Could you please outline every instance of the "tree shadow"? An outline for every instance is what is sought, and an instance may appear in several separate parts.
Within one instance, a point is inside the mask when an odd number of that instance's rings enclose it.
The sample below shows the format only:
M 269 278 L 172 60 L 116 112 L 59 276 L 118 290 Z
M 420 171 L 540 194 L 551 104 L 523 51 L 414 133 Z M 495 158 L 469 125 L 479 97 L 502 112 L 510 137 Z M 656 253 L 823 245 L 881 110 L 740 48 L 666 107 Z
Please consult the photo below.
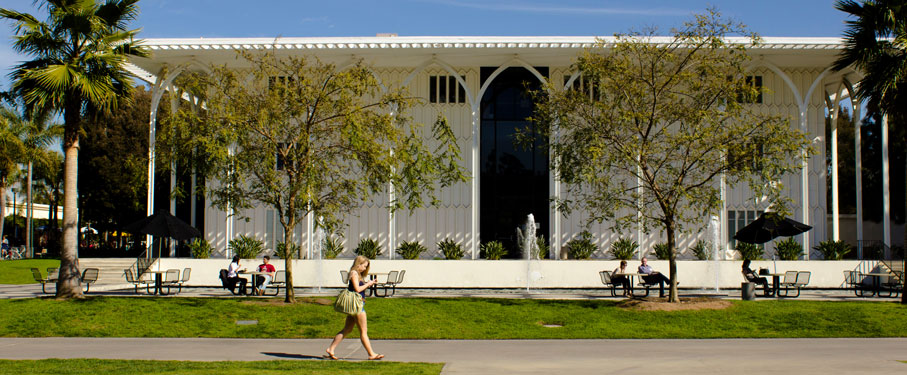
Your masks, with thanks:
M 287 359 L 325 359 L 321 356 L 316 356 L 300 354 L 286 353 L 266 352 L 262 352 L 262 354 L 275 357 Z

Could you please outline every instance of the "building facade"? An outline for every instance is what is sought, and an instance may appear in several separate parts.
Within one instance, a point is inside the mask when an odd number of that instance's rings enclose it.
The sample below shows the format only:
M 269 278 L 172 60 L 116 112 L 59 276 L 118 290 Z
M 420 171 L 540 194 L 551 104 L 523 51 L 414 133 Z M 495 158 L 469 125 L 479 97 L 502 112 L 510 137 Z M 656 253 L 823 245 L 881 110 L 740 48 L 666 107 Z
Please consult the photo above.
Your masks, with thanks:
M 378 239 L 390 259 L 394 257 L 393 249 L 403 241 L 419 241 L 429 248 L 428 258 L 439 256 L 434 244 L 448 237 L 464 245 L 468 258 L 479 258 L 479 242 L 511 238 L 528 213 L 534 215 L 540 234 L 547 238 L 555 256 L 568 241 L 587 228 L 600 248 L 595 256 L 604 257 L 609 244 L 622 236 L 637 239 L 642 255 L 663 239 L 658 233 L 615 232 L 608 222 L 586 228 L 582 211 L 565 216 L 550 203 L 550 197 L 563 195 L 563 187 L 550 172 L 550 163 L 544 153 L 515 149 L 509 138 L 515 128 L 528 125 L 525 119 L 532 111 L 532 101 L 519 93 L 525 82 L 570 88 L 580 75 L 570 67 L 580 53 L 595 44 L 596 37 L 375 37 L 320 38 L 150 39 L 145 41 L 153 56 L 132 60 L 132 70 L 153 87 L 149 153 L 153 159 L 157 104 L 179 74 L 186 71 L 205 71 L 213 64 L 237 65 L 236 49 L 275 49 L 279 55 L 313 55 L 340 68 L 362 59 L 384 86 L 402 85 L 423 101 L 409 112 L 414 121 L 430 124 L 442 113 L 455 131 L 471 180 L 443 191 L 442 206 L 392 213 L 385 208 L 388 196 L 378 196 L 347 218 L 344 234 L 348 255 L 362 237 Z M 808 133 L 817 151 L 797 174 L 787 176 L 783 182 L 794 205 L 795 219 L 813 226 L 813 230 L 798 238 L 807 250 L 823 240 L 842 238 L 841 231 L 855 231 L 857 240 L 862 240 L 862 209 L 858 198 L 855 227 L 841 228 L 837 207 L 837 184 L 855 184 L 858 195 L 862 194 L 859 173 L 855 181 L 837 181 L 836 129 L 831 129 L 831 156 L 827 163 L 825 147 L 827 117 L 836 115 L 841 104 L 852 108 L 855 118 L 861 118 L 860 103 L 850 100 L 861 73 L 854 71 L 833 72 L 830 67 L 843 46 L 839 38 L 765 38 L 763 45 L 748 50 L 752 58 L 749 70 L 763 89 L 761 103 L 752 104 L 765 111 L 789 117 L 791 125 Z M 241 233 L 263 239 L 270 250 L 283 235 L 274 212 L 265 206 L 243 213 L 223 212 L 203 203 L 203 197 L 192 195 L 182 211 L 174 200 L 169 209 L 201 229 L 218 252 L 226 254 L 226 242 Z M 685 250 L 702 238 L 720 244 L 719 258 L 733 258 L 733 233 L 759 215 L 766 207 L 745 186 L 722 186 L 724 208 L 717 215 L 702 218 L 702 231 L 681 234 L 677 245 L 687 259 L 693 256 Z M 298 229 L 296 236 L 305 254 L 310 254 L 313 227 L 311 216 Z M 149 213 L 154 212 L 155 192 L 168 191 L 156 178 L 152 161 L 149 167 Z M 882 242 L 891 243 L 890 215 L 884 215 Z M 883 158 L 883 175 L 887 177 L 887 153 Z M 884 205 L 890 206 L 886 179 Z M 825 195 L 830 180 L 832 197 Z M 856 151 L 858 169 L 861 162 Z

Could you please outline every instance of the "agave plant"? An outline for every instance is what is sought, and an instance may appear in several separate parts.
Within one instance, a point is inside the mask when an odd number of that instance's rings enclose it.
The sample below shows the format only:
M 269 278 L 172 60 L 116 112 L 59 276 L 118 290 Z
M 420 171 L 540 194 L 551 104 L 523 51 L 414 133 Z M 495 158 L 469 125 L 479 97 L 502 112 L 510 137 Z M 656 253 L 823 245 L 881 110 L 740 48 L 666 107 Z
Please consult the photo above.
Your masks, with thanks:
M 399 246 L 396 251 L 396 253 L 401 255 L 405 259 L 411 260 L 418 259 L 421 254 L 428 250 L 425 246 L 420 243 L 416 241 L 403 241 Z
M 375 259 L 382 254 L 382 251 L 378 242 L 379 241 L 369 238 L 363 238 L 359 243 L 355 250 L 355 254 L 365 256 L 370 259 Z
M 201 238 L 197 238 L 189 243 L 189 248 L 193 258 L 200 259 L 205 259 L 209 258 L 213 251 L 213 247 L 205 239 Z
M 574 259 L 589 259 L 593 253 L 597 250 L 597 246 L 591 241 L 592 235 L 587 231 L 580 232 L 579 239 L 570 240 L 567 244 L 567 248 L 569 256 Z
M 491 260 L 500 260 L 507 252 L 502 243 L 498 241 L 492 241 L 481 244 L 481 248 L 484 258 Z
M 610 248 L 610 252 L 616 259 L 623 260 L 630 260 L 636 255 L 638 247 L 638 243 L 632 239 L 626 238 L 620 238 L 612 244 Z
M 696 258 L 700 260 L 709 260 L 712 258 L 712 254 L 710 250 L 711 248 L 711 243 L 708 241 L 701 240 L 696 242 L 696 243 L 691 249 Z
M 229 249 L 233 252 L 234 255 L 238 256 L 242 259 L 255 259 L 264 249 L 264 245 L 262 241 L 252 237 L 244 235 L 240 235 L 240 236 L 230 241 L 228 245 Z
M 464 255 L 464 250 L 460 244 L 448 238 L 437 243 L 437 246 L 446 259 L 456 260 L 461 259 Z
M 804 250 L 801 244 L 792 238 L 788 238 L 778 242 L 775 246 L 778 257 L 782 260 L 796 260 L 804 255 Z

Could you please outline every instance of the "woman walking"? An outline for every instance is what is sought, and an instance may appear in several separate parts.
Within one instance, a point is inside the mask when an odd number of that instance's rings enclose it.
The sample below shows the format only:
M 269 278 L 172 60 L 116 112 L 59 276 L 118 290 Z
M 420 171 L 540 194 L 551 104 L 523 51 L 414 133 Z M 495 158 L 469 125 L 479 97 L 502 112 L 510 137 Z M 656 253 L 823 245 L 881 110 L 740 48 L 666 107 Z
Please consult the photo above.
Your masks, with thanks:
M 364 306 L 362 311 L 356 315 L 347 315 L 343 329 L 335 336 L 330 346 L 326 351 L 325 358 L 334 359 L 338 359 L 335 355 L 335 350 L 344 337 L 350 333 L 355 325 L 359 325 L 360 335 L 360 339 L 363 346 L 367 351 L 369 360 L 381 360 L 385 355 L 375 353 L 372 348 L 367 333 L 367 318 Z M 347 290 L 358 293 L 364 301 L 366 289 L 377 283 L 377 280 L 363 281 L 368 275 L 370 264 L 369 258 L 363 256 L 357 256 L 354 261 L 352 266 L 349 271 Z

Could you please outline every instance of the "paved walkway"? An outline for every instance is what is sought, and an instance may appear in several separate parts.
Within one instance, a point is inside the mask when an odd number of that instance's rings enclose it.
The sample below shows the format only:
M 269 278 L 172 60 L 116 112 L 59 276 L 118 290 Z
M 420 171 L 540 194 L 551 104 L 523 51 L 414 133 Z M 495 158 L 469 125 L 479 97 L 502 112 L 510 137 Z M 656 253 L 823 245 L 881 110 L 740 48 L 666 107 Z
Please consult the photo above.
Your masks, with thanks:
M 444 362 L 443 374 L 500 374 L 509 373 L 532 374 L 571 373 L 648 374 L 690 373 L 705 374 L 757 374 L 772 373 L 827 374 L 906 373 L 907 364 L 898 361 L 907 360 L 907 338 L 887 338 L 883 339 L 724 339 L 700 340 L 374 340 L 372 345 L 390 361 Z M 216 361 L 235 360 L 246 361 L 269 360 L 320 360 L 330 340 L 325 339 L 303 340 L 276 339 L 52 338 L 0 338 L 0 359 L 84 358 Z M 358 340 L 344 340 L 336 353 L 345 360 L 364 360 L 366 355 Z

